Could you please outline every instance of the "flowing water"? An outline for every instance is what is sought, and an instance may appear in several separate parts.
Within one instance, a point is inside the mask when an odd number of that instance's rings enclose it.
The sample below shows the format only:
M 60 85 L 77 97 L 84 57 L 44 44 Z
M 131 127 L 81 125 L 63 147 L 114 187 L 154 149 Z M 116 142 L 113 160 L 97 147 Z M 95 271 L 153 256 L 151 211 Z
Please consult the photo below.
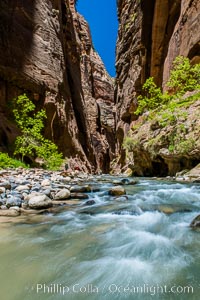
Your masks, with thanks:
M 200 185 L 192 185 L 140 179 L 138 185 L 125 186 L 128 197 L 128 201 L 119 201 L 108 195 L 108 190 L 112 184 L 105 182 L 92 182 L 100 187 L 100 191 L 89 194 L 90 198 L 95 200 L 96 204 L 92 206 L 76 206 L 58 213 L 19 219 L 19 222 L 1 223 L 0 246 L 0 292 L 2 300 L 40 300 L 47 299 L 51 300 L 64 299 L 76 300 L 83 299 L 178 299 L 199 299 L 200 289 L 200 232 L 193 231 L 189 226 L 190 222 L 200 213 Z

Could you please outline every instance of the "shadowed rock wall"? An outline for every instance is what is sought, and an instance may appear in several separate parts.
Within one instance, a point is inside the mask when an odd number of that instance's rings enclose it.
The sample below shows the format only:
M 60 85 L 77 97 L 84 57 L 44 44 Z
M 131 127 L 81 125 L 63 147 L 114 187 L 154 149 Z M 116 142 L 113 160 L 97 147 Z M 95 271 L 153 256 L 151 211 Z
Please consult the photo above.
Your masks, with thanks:
M 0 2 L 0 150 L 13 152 L 14 140 L 18 132 L 8 105 L 10 100 L 22 93 L 26 92 L 36 105 L 37 109 L 45 106 L 47 113 L 47 119 L 44 135 L 56 143 L 65 156 L 70 157 L 78 156 L 87 170 L 98 170 L 109 171 L 109 162 L 114 152 L 114 118 L 112 109 L 113 97 L 113 82 L 107 73 L 99 56 L 93 49 L 91 38 L 88 26 L 84 19 L 76 12 L 73 0 L 29 0 L 23 1 L 5 0 Z

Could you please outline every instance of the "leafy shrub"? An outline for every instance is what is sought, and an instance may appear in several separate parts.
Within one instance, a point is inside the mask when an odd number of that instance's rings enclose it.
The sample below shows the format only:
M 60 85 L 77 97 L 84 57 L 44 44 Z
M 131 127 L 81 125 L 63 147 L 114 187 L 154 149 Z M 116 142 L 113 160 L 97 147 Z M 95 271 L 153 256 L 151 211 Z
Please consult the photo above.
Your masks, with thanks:
M 138 115 L 143 113 L 147 110 L 152 110 L 165 106 L 167 109 L 169 105 L 172 112 L 172 105 L 174 109 L 178 106 L 182 106 L 186 105 L 190 102 L 194 101 L 200 94 L 191 96 L 185 99 L 180 98 L 188 91 L 192 91 L 200 89 L 200 64 L 191 65 L 189 59 L 182 56 L 178 56 L 173 63 L 173 68 L 170 74 L 170 77 L 166 85 L 169 89 L 170 94 L 169 92 L 162 93 L 161 89 L 155 84 L 153 77 L 148 78 L 142 87 L 143 95 L 138 96 L 138 107 L 134 114 Z
M 126 136 L 128 137 L 125 137 L 123 144 L 123 148 L 129 152 L 133 151 L 134 149 L 137 145 L 137 141 L 135 141 L 132 137 Z
M 22 135 L 16 138 L 16 142 L 15 155 L 20 154 L 23 160 L 25 156 L 26 156 L 33 160 L 37 157 L 43 159 L 45 167 L 51 169 L 58 169 L 62 163 L 62 154 L 58 153 L 58 148 L 54 143 L 49 140 L 44 138 L 41 132 L 44 127 L 44 119 L 46 118 L 46 114 L 45 110 L 41 110 L 34 114 L 35 106 L 31 100 L 24 94 L 15 99 L 13 112 L 15 117 L 16 122 L 21 131 Z
M 172 93 L 173 91 L 173 94 L 179 94 L 181 95 L 188 91 L 192 91 L 196 89 L 197 89 L 198 85 L 200 85 L 200 64 L 192 65 L 191 66 L 190 61 L 188 58 L 181 56 L 177 56 L 173 63 L 173 68 L 170 74 L 170 77 L 167 83 L 167 86 Z
M 153 77 L 151 77 L 147 79 L 142 88 L 143 92 L 144 92 L 145 96 L 140 95 L 139 97 L 138 95 L 138 107 L 135 113 L 137 115 L 142 113 L 146 110 L 150 110 L 155 109 L 159 107 L 161 103 L 165 103 L 169 101 L 169 96 L 166 94 L 162 94 L 161 90 L 155 83 Z
M 27 166 L 23 163 L 22 162 L 17 160 L 10 157 L 9 157 L 7 153 L 4 153 L 0 152 L 0 169 L 7 168 L 13 168 L 22 167 L 27 168 Z

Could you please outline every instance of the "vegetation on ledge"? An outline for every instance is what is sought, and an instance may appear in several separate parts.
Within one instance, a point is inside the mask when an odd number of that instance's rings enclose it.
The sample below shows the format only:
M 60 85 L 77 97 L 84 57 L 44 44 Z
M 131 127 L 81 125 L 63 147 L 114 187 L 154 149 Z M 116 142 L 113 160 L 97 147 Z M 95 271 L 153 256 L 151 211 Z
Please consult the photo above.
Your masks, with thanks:
M 144 167 L 148 165 L 149 169 L 153 168 L 153 164 L 157 168 L 163 168 L 164 164 L 168 170 L 176 165 L 178 170 L 184 168 L 191 167 L 200 160 L 200 122 L 199 118 L 200 112 L 200 64 L 192 66 L 187 58 L 181 57 L 177 57 L 174 63 L 174 67 L 171 73 L 170 78 L 167 84 L 168 91 L 162 93 L 161 89 L 157 87 L 152 78 L 147 79 L 143 87 L 144 94 L 138 97 L 138 108 L 135 113 L 139 118 L 131 123 L 131 129 L 128 133 L 123 142 L 123 147 L 126 151 L 126 160 L 128 164 L 133 165 L 139 168 Z M 172 169 L 171 174 L 176 173 Z M 169 162 L 174 160 L 173 165 Z
M 13 112 L 16 122 L 18 126 L 21 131 L 21 135 L 17 137 L 15 143 L 16 147 L 13 155 L 20 156 L 23 162 L 25 157 L 29 158 L 30 161 L 34 162 L 36 158 L 41 159 L 43 163 L 43 167 L 48 169 L 55 170 L 59 169 L 62 163 L 63 163 L 62 154 L 58 152 L 58 148 L 53 142 L 49 140 L 44 138 L 42 131 L 44 127 L 44 120 L 46 117 L 46 113 L 43 109 L 35 113 L 35 106 L 32 101 L 28 98 L 26 94 L 23 94 L 13 100 L 13 105 L 14 107 Z

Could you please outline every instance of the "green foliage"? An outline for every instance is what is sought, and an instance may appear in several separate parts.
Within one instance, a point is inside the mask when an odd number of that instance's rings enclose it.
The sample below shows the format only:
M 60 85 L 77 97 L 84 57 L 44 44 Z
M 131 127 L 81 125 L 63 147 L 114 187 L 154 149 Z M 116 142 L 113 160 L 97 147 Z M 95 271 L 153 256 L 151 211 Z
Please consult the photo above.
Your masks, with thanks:
M 49 169 L 58 169 L 62 163 L 62 154 L 58 153 L 58 149 L 56 145 L 52 142 L 44 138 L 41 132 L 44 127 L 44 119 L 46 118 L 46 114 L 45 110 L 41 110 L 34 114 L 35 106 L 29 98 L 25 95 L 21 95 L 15 100 L 13 112 L 15 117 L 16 122 L 22 133 L 22 135 L 16 138 L 16 142 L 15 155 L 19 154 L 22 156 L 22 160 L 26 156 L 33 160 L 37 157 L 43 159 L 45 167 Z
M 177 94 L 181 95 L 188 91 L 192 91 L 196 89 L 197 89 L 198 85 L 200 85 L 200 64 L 192 65 L 191 66 L 190 61 L 188 58 L 181 56 L 177 56 L 173 63 L 173 68 L 170 74 L 170 77 L 168 82 L 167 83 L 167 87 L 174 93 L 172 94 Z
M 173 129 L 168 138 L 169 140 L 169 145 L 168 150 L 173 153 L 176 152 L 177 152 L 180 154 L 189 154 L 195 147 L 196 143 L 193 137 L 190 137 L 192 136 L 186 138 L 187 130 L 186 126 L 184 124 L 180 123 L 181 124 L 177 124 Z
M 180 141 L 179 142 L 176 146 L 176 151 L 182 154 L 187 154 L 191 152 L 195 147 L 195 140 L 192 138 L 190 138 L 186 140 L 184 139 L 183 139 Z
M 7 168 L 13 168 L 22 167 L 27 168 L 27 166 L 23 163 L 22 162 L 17 160 L 10 157 L 9 157 L 7 153 L 4 153 L 0 152 L 0 169 Z
M 142 88 L 145 95 L 146 96 L 141 96 L 143 95 L 138 96 L 138 107 L 136 111 L 135 112 L 136 115 L 138 115 L 142 113 L 146 110 L 152 110 L 157 108 L 162 104 L 168 103 L 171 97 L 166 93 L 163 94 L 161 90 L 155 83 L 153 77 L 151 77 L 147 79 Z
M 137 115 L 144 113 L 146 111 L 157 110 L 169 108 L 172 113 L 177 107 L 181 107 L 189 105 L 195 100 L 199 99 L 200 94 L 199 92 L 195 94 L 188 97 L 183 98 L 183 96 L 186 92 L 198 90 L 200 89 L 200 64 L 191 65 L 189 59 L 182 56 L 178 56 L 175 60 L 173 64 L 173 68 L 170 74 L 170 77 L 166 85 L 169 89 L 170 94 L 169 92 L 162 93 L 161 89 L 156 85 L 153 78 L 151 77 L 147 79 L 142 88 L 143 92 L 143 95 L 138 96 L 138 107 L 135 113 Z
M 137 141 L 135 141 L 132 137 L 126 136 L 128 137 L 125 137 L 123 144 L 123 149 L 127 150 L 128 152 L 132 152 L 137 145 L 138 144 Z

